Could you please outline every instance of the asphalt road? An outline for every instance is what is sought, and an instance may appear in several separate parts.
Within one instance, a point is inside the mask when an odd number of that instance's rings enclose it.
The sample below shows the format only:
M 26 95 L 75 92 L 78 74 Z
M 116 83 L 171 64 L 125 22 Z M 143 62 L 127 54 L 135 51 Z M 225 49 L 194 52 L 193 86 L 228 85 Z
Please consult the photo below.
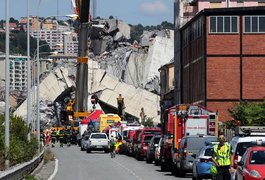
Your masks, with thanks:
M 148 164 L 144 161 L 138 161 L 132 157 L 128 157 L 124 155 L 118 155 L 114 158 L 110 158 L 110 154 L 106 154 L 103 152 L 93 152 L 90 154 L 88 154 L 84 151 L 80 151 L 80 148 L 77 146 L 65 147 L 61 148 L 57 146 L 51 149 L 55 156 L 58 160 L 58 171 L 53 179 L 56 180 L 120 180 L 162 180 L 160 179 L 166 180 L 191 179 L 191 175 L 189 175 L 185 178 L 178 178 L 174 176 L 169 172 L 160 172 L 160 166 L 156 166 L 153 164 Z

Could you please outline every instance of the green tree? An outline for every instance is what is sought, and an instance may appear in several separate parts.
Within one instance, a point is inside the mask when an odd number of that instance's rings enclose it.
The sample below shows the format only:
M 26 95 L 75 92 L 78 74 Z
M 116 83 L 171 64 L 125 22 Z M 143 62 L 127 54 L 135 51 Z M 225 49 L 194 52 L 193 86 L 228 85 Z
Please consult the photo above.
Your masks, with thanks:
M 228 109 L 228 111 L 231 117 L 236 121 L 240 121 L 241 126 L 242 125 L 246 125 L 263 126 L 265 125 L 265 100 L 262 100 L 264 101 L 260 103 L 250 102 L 243 102 L 240 104 L 234 104 L 234 106 L 232 108 Z M 237 125 L 237 123 L 234 123 L 234 125 Z
M 146 119 L 143 125 L 146 127 L 154 127 L 154 123 L 153 118 L 149 117 L 147 118 Z

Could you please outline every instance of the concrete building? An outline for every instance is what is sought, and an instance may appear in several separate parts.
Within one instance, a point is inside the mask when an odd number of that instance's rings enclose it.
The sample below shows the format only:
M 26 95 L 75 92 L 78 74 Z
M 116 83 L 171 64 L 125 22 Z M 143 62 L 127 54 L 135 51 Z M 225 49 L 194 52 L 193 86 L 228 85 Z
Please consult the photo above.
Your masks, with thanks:
M 228 8 L 206 9 L 200 12 L 180 29 L 180 49 L 181 57 L 180 61 L 181 79 L 181 103 L 199 103 L 211 110 L 219 112 L 219 119 L 222 121 L 232 120 L 226 109 L 233 107 L 233 103 L 239 103 L 243 101 L 251 101 L 249 102 L 261 101 L 265 96 L 265 56 L 264 52 L 265 46 L 265 7 L 246 7 L 244 8 Z
M 160 75 L 160 98 L 161 116 L 161 123 L 164 118 L 165 120 L 165 116 L 167 116 L 166 109 L 174 105 L 174 65 L 173 58 L 170 62 L 164 65 L 159 69 Z
M 45 19 L 41 18 L 38 22 L 37 16 L 30 16 L 29 21 L 30 19 L 30 34 L 32 37 L 37 38 L 38 34 L 38 30 L 40 30 L 39 33 L 40 40 L 46 41 L 47 43 L 53 51 L 57 51 L 58 53 L 69 54 L 77 54 L 78 52 L 78 40 L 77 33 L 73 32 L 70 25 L 61 25 L 56 21 L 58 20 L 49 19 Z M 27 29 L 27 17 L 21 17 L 20 21 L 20 25 L 24 28 L 25 32 Z
M 10 90 L 26 90 L 27 86 L 27 57 L 25 56 L 17 56 L 12 55 L 8 56 L 10 57 Z M 5 79 L 5 54 L 1 54 L 0 57 L 0 75 L 1 79 Z

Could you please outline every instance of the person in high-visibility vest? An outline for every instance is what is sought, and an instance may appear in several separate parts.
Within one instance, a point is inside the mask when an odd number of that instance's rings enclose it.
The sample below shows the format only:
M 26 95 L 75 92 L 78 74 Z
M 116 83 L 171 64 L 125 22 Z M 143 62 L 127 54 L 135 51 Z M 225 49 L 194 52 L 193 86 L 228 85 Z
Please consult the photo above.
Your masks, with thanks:
M 214 163 L 217 169 L 216 180 L 229 180 L 231 179 L 231 175 L 230 172 L 233 171 L 232 164 L 233 161 L 232 156 L 232 152 L 231 147 L 229 143 L 225 142 L 225 138 L 224 135 L 220 135 L 219 138 L 219 144 L 214 145 L 213 147 L 213 151 L 212 160 Z
M 118 138 L 116 141 L 115 146 L 116 153 L 119 153 L 120 151 L 120 147 L 122 144 L 122 140 Z

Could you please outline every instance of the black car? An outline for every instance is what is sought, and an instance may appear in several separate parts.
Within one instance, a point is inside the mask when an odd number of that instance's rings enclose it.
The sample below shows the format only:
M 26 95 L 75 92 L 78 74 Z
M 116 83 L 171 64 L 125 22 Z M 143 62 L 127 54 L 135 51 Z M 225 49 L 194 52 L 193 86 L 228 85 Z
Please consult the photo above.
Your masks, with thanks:
M 153 136 L 147 148 L 147 153 L 146 162 L 148 163 L 152 163 L 155 159 L 155 150 L 158 146 L 159 141 L 161 137 L 162 136 Z

